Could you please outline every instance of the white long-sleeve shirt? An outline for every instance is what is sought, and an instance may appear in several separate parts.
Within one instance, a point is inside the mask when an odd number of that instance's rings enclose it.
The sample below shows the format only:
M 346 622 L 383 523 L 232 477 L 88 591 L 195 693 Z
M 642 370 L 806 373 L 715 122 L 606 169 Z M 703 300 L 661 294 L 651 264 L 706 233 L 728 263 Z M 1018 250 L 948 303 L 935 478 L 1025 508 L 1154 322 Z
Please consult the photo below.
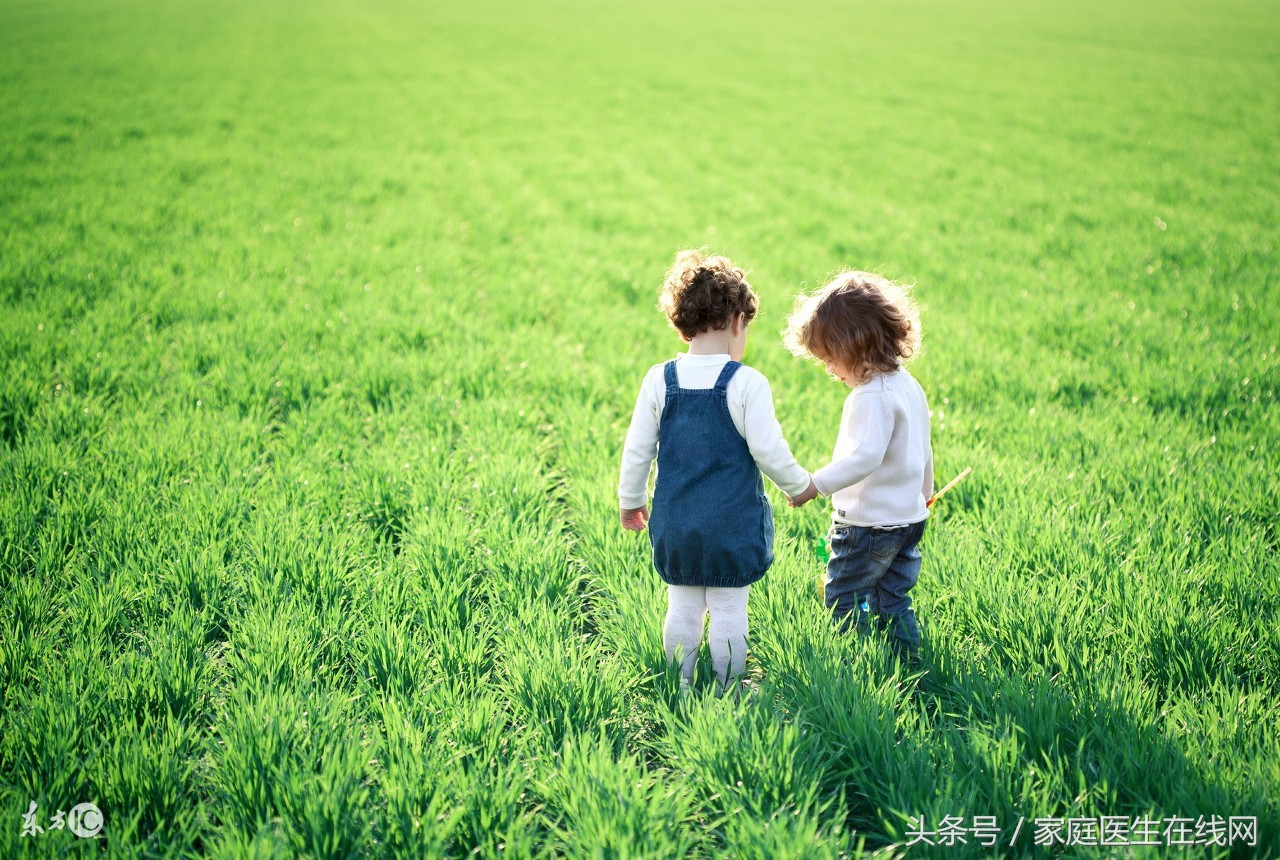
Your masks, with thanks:
M 747 442 L 750 453 L 760 470 L 787 495 L 794 496 L 808 488 L 810 476 L 797 462 L 784 438 L 775 414 L 770 387 L 766 378 L 751 367 L 744 365 L 735 372 L 726 389 L 726 400 L 734 425 Z M 663 362 L 650 368 L 641 385 L 624 446 L 619 485 L 620 508 L 633 510 L 648 503 L 648 478 L 657 453 L 660 419 L 666 396 Z M 702 355 L 688 353 L 678 356 L 676 371 L 678 383 L 682 388 L 707 389 L 713 388 L 721 371 L 730 358 L 728 354 Z
M 876 375 L 865 384 L 854 387 L 844 402 L 841 424 L 831 463 L 812 474 L 819 493 L 832 499 L 835 520 L 860 526 L 893 526 L 910 524 L 928 518 L 927 500 L 932 493 L 933 475 L 929 411 L 926 396 L 917 381 L 901 366 L 896 372 Z

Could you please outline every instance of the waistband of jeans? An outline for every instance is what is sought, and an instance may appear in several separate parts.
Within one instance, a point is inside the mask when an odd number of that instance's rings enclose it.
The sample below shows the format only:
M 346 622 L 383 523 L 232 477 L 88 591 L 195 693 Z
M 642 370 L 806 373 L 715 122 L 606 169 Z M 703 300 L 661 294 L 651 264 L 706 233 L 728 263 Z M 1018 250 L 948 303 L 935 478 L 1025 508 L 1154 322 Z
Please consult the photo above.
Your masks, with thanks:
M 841 518 L 845 512 L 836 509 L 832 516 L 832 527 L 846 527 L 869 528 L 881 530 L 890 530 L 895 531 L 909 528 L 916 523 L 895 524 L 889 525 L 864 525 L 852 522 Z

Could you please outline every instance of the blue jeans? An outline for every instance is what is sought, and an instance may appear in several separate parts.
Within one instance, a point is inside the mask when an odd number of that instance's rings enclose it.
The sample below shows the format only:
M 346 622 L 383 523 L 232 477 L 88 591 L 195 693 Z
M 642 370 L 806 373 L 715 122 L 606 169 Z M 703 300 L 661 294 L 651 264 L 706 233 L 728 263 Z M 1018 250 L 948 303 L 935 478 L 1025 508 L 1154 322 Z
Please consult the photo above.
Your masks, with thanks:
M 856 629 L 865 636 L 871 632 L 871 614 L 876 616 L 876 629 L 888 632 L 891 642 L 900 653 L 904 650 L 913 651 L 920 646 L 920 636 L 909 592 L 917 582 L 922 559 L 918 546 L 924 533 L 927 519 L 904 527 L 890 528 L 833 524 L 829 534 L 831 550 L 825 581 L 825 603 L 843 630 Z

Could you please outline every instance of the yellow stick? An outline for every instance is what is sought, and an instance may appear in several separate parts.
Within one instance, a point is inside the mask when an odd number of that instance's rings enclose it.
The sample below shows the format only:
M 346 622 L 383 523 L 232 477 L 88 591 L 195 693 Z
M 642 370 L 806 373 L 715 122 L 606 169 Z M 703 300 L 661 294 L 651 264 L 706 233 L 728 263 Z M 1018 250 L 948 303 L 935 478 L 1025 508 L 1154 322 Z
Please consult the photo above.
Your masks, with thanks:
M 972 467 L 966 467 L 962 472 L 940 490 L 933 495 L 926 503 L 926 507 L 931 507 L 933 503 L 950 490 L 971 473 Z

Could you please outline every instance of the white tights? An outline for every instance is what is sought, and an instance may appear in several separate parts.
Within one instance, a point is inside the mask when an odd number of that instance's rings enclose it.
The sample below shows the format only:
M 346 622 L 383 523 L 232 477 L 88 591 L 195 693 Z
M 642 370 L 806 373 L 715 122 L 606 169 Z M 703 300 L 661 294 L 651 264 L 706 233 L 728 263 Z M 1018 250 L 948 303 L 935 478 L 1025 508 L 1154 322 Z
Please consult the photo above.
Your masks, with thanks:
M 747 603 L 749 587 L 725 588 L 668 585 L 669 604 L 663 631 L 663 643 L 668 660 L 680 659 L 683 678 L 692 683 L 699 648 L 702 640 L 704 619 L 710 611 L 709 644 L 713 668 L 722 688 L 727 687 L 729 678 L 743 674 L 747 650 Z

